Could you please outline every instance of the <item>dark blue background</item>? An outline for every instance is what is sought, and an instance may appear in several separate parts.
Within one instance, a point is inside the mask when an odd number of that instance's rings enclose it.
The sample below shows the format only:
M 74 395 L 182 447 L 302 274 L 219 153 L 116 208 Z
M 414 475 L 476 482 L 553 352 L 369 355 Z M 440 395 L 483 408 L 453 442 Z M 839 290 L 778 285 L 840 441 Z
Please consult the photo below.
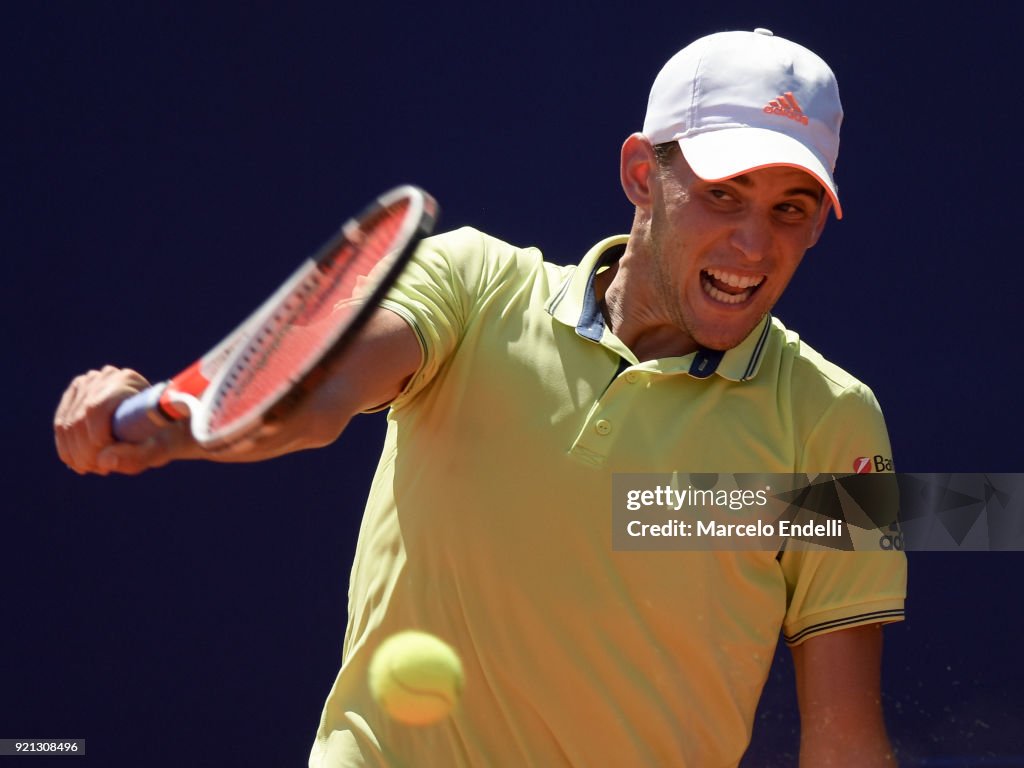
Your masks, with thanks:
M 847 219 L 831 223 L 777 310 L 788 326 L 873 387 L 887 415 L 900 471 L 1023 471 L 1018 445 L 1022 424 L 1013 336 L 1019 325 L 1019 63 L 1016 19 L 982 13 L 945 18 L 871 0 L 854 10 L 802 3 L 785 10 L 760 3 L 649 3 L 381 4 L 27 4 L 3 14 L 3 247 L 10 350 L 4 372 L 6 449 L 0 541 L 0 738 L 85 737 L 92 765 L 304 765 L 322 705 L 339 663 L 351 552 L 381 433 L 381 418 L 364 418 L 331 448 L 256 466 L 175 465 L 139 478 L 81 478 L 61 467 L 53 451 L 50 422 L 61 391 L 74 373 L 108 362 L 135 367 L 155 378 L 172 374 L 221 336 L 349 214 L 384 188 L 410 180 L 440 198 L 445 228 L 471 224 L 521 245 L 539 244 L 554 261 L 574 262 L 595 239 L 628 229 L 632 212 L 617 183 L 621 140 L 642 125 L 647 88 L 663 61 L 692 38 L 721 29 L 766 26 L 821 53 L 836 69 L 847 114 L 838 174 Z M 887 629 L 886 705 L 892 736 L 906 765 L 1019 765 L 1024 719 L 1018 657 L 1021 554 L 912 555 L 908 623 Z M 748 766 L 795 765 L 797 723 L 787 655 L 781 653 L 761 708 Z

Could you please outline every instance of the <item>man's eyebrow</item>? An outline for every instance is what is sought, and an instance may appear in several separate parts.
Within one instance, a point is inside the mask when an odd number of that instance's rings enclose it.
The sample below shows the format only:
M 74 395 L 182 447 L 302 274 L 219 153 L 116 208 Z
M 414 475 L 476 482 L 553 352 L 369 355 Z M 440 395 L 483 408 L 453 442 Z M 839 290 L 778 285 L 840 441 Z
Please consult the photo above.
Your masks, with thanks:
M 810 197 L 817 201 L 824 199 L 824 189 L 819 186 L 815 188 L 799 187 L 790 189 L 786 191 L 786 196 L 801 195 L 805 195 Z
M 817 201 L 824 200 L 824 188 L 817 184 L 815 187 L 794 187 L 785 191 L 785 196 L 801 195 L 805 195 Z M 743 174 L 725 180 L 737 183 L 742 186 L 749 187 L 754 183 L 747 174 Z

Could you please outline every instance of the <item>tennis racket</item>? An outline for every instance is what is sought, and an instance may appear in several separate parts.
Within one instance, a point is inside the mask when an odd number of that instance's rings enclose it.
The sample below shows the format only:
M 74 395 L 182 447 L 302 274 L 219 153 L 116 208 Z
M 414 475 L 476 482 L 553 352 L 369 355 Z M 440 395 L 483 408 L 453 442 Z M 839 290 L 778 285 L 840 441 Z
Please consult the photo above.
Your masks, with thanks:
M 420 239 L 431 232 L 439 212 L 435 199 L 414 186 L 401 186 L 380 196 L 310 257 L 261 306 L 219 344 L 173 378 L 142 391 L 120 403 L 113 416 L 112 431 L 118 441 L 140 443 L 173 422 L 188 419 L 194 439 L 206 449 L 217 450 L 239 443 L 285 414 L 354 337 L 401 272 Z

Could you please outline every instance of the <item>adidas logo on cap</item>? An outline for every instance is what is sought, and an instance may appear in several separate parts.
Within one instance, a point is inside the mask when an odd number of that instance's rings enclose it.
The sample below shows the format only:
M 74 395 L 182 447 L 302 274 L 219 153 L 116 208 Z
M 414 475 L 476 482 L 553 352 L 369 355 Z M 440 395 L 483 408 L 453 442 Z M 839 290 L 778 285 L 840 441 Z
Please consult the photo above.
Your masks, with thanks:
M 809 121 L 807 116 L 804 113 L 792 92 L 786 92 L 785 94 L 770 102 L 763 108 L 764 113 L 780 115 L 799 122 L 804 125 L 808 125 Z

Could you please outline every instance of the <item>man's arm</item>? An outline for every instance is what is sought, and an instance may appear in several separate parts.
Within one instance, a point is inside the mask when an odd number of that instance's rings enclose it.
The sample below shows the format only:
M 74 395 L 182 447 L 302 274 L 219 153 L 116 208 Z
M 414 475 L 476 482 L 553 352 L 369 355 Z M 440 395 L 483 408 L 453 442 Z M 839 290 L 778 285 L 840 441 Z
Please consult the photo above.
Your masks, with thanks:
M 109 367 L 82 375 L 73 380 L 63 395 L 54 418 L 55 441 L 58 455 L 70 468 L 81 474 L 137 473 L 180 459 L 204 459 L 226 462 L 257 461 L 300 450 L 324 446 L 336 440 L 355 414 L 391 402 L 402 390 L 420 365 L 421 351 L 414 332 L 402 318 L 387 309 L 379 309 L 362 330 L 357 341 L 350 346 L 318 386 L 269 434 L 263 435 L 255 443 L 219 452 L 208 452 L 195 443 L 185 422 L 171 426 L 140 445 L 117 443 L 111 433 L 111 417 L 119 402 L 150 385 L 146 379 L 134 371 Z
M 882 627 L 876 624 L 833 632 L 811 638 L 792 649 L 801 722 L 800 765 L 804 768 L 891 768 L 897 764 L 884 725 L 881 702 L 881 681 Z

